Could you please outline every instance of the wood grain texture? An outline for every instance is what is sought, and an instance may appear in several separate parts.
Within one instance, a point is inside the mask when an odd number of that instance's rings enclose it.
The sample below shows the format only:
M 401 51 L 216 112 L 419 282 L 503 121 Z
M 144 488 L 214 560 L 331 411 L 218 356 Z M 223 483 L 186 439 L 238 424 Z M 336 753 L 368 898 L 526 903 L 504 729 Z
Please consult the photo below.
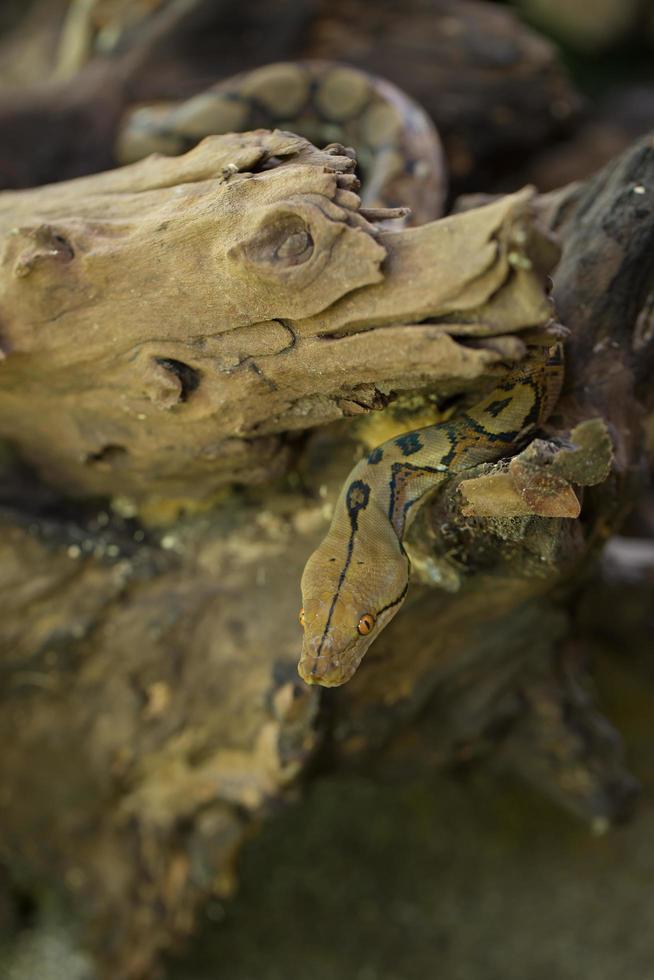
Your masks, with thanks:
M 0 198 L 1 269 L 0 344 L 4 358 L 0 380 L 0 431 L 46 479 L 72 495 L 117 494 L 137 500 L 178 497 L 206 501 L 228 482 L 256 483 L 282 473 L 288 465 L 288 434 L 385 404 L 398 394 L 420 388 L 447 395 L 498 371 L 502 363 L 525 355 L 519 332 L 546 323 L 552 311 L 542 284 L 558 252 L 531 217 L 532 191 L 524 190 L 479 210 L 393 233 L 366 220 L 351 186 L 353 161 L 337 151 L 319 151 L 298 136 L 261 132 L 210 138 L 181 158 L 151 158 L 120 170 L 27 192 L 5 192 Z

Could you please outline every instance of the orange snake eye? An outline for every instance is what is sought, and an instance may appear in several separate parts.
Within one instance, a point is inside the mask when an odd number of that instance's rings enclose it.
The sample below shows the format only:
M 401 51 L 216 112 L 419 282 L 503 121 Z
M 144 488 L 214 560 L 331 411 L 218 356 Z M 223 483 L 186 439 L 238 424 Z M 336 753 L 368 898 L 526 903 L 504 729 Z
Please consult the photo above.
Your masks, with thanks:
M 360 617 L 357 628 L 360 635 L 366 635 L 370 633 L 375 624 L 375 618 L 371 613 L 366 613 Z
M 304 627 L 305 623 L 304 610 L 304 608 L 301 608 L 299 612 L 299 616 L 298 616 L 300 624 Z

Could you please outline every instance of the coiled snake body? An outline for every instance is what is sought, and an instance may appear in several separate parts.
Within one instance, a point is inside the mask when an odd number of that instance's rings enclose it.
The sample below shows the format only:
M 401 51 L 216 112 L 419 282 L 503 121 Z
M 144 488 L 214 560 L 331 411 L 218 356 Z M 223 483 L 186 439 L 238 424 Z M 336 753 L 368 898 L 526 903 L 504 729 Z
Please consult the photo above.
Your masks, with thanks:
M 126 118 L 117 141 L 116 156 L 125 164 L 154 152 L 175 155 L 186 151 L 207 135 L 246 131 L 259 128 L 291 130 L 319 145 L 333 142 L 356 147 L 358 168 L 363 181 L 361 196 L 364 208 L 409 206 L 416 225 L 440 217 L 445 189 L 445 170 L 441 144 L 432 122 L 419 105 L 390 83 L 347 65 L 315 61 L 273 64 L 229 78 L 182 103 L 135 108 Z
M 307 562 L 302 579 L 304 641 L 298 671 L 307 683 L 333 687 L 349 680 L 372 642 L 398 611 L 407 593 L 410 566 L 402 541 L 422 502 L 451 474 L 510 455 L 548 416 L 559 395 L 563 373 L 562 346 L 558 343 L 549 348 L 535 348 L 520 368 L 471 409 L 454 420 L 413 431 L 383 443 L 353 468 L 337 501 L 329 532 Z M 439 217 L 444 189 L 444 172 L 440 142 L 430 121 L 419 107 L 392 85 L 347 66 L 312 62 L 273 65 L 237 76 L 180 105 L 136 110 L 128 119 L 119 139 L 118 154 L 125 163 L 153 151 L 181 153 L 205 135 L 264 127 L 289 129 L 318 143 L 335 141 L 355 145 L 363 179 L 362 202 L 367 207 L 411 207 L 416 224 Z
M 525 364 L 467 412 L 455 420 L 412 431 L 383 443 L 355 466 L 348 477 L 337 502 L 329 532 L 307 563 L 302 579 L 304 640 L 299 671 L 305 681 L 330 686 L 341 685 L 353 675 L 372 641 L 399 611 L 408 589 L 409 563 L 402 541 L 422 501 L 451 474 L 510 455 L 549 415 L 559 395 L 563 370 L 562 345 L 556 344 L 543 355 L 535 352 Z

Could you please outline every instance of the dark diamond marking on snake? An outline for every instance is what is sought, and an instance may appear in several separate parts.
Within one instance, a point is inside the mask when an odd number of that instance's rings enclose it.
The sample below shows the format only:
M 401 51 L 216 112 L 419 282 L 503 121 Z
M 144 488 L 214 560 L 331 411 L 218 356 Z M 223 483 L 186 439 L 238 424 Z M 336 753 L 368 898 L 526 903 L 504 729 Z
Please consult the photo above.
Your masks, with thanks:
M 507 406 L 511 404 L 512 398 L 508 397 L 504 399 L 494 401 L 486 408 L 486 412 L 496 418 Z
M 458 437 L 455 429 L 452 425 L 444 424 L 443 429 L 450 444 L 450 448 L 447 453 L 442 456 L 440 462 L 441 466 L 449 466 L 455 458 L 457 451 Z
M 383 459 L 384 453 L 382 447 L 377 447 L 371 451 L 368 457 L 368 463 L 374 465 L 379 463 Z
M 417 432 L 412 432 L 395 439 L 395 444 L 401 451 L 403 456 L 410 456 L 424 448 Z
M 362 480 L 355 480 L 350 485 L 347 491 L 346 500 L 346 505 L 353 531 L 357 529 L 358 517 L 359 512 L 367 507 L 370 496 L 370 486 Z

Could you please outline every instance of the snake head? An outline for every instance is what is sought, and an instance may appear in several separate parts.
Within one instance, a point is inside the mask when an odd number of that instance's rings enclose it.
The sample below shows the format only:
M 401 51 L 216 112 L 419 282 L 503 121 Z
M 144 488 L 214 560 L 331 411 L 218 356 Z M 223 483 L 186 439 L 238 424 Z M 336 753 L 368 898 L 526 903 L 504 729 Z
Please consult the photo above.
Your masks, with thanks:
M 374 540 L 358 534 L 352 540 L 336 534 L 329 534 L 308 561 L 302 579 L 303 608 L 300 616 L 304 631 L 303 645 L 298 671 L 304 682 L 329 687 L 342 685 L 352 677 L 372 643 L 401 607 L 408 588 L 409 565 L 396 537 L 393 533 Z

